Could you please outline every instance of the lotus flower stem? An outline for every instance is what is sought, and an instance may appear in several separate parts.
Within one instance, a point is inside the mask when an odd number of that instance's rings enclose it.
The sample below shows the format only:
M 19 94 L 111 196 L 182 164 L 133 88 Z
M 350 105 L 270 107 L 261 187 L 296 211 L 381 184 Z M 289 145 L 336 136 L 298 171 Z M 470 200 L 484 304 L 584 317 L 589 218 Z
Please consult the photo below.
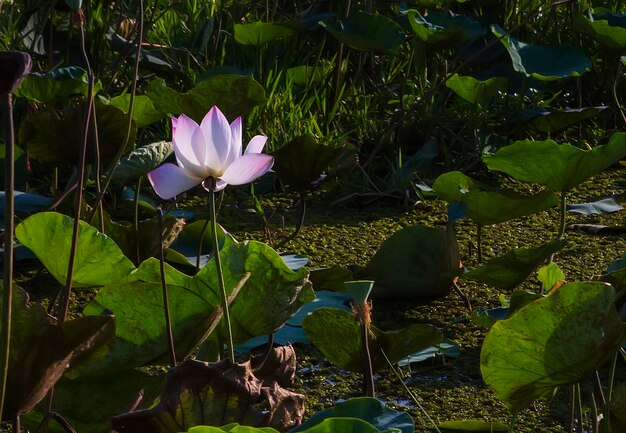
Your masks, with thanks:
M 28 54 L 17 52 L 5 52 L 0 54 L 0 112 L 3 122 L 5 149 L 5 174 L 4 181 L 5 197 L 4 214 L 5 218 L 4 239 L 4 252 L 3 256 L 4 268 L 2 294 L 2 313 L 0 325 L 0 422 L 2 417 L 6 395 L 6 388 L 8 376 L 11 341 L 13 286 L 13 252 L 14 220 L 14 163 L 15 153 L 12 102 L 12 93 L 26 76 L 30 73 L 32 63 Z M 15 431 L 19 432 L 19 417 L 15 423 Z
M 352 301 L 352 307 L 357 321 L 360 325 L 364 374 L 363 391 L 365 396 L 370 397 L 375 397 L 375 392 L 372 362 L 368 344 L 370 331 L 369 326 L 371 322 L 371 302 L 360 302 Z
M 139 14 L 137 22 L 137 36 L 136 41 L 137 45 L 136 49 L 133 80 L 132 80 L 129 103 L 128 114 L 128 124 L 124 144 L 120 147 L 107 172 L 105 180 L 97 197 L 87 221 L 91 223 L 96 213 L 109 186 L 116 168 L 128 146 L 130 139 L 131 130 L 133 121 L 134 103 L 137 85 L 137 78 L 139 75 L 139 63 L 141 56 L 141 44 L 143 39 L 144 23 L 144 0 L 139 0 Z
M 66 320 L 69 307 L 72 284 L 73 272 L 78 241 L 78 235 L 82 204 L 83 194 L 83 187 L 85 175 L 85 166 L 88 141 L 94 102 L 94 87 L 95 79 L 89 61 L 85 46 L 85 27 L 84 25 L 85 19 L 81 8 L 75 11 L 76 15 L 76 19 L 79 25 L 80 44 L 82 55 L 87 67 L 88 81 L 88 89 L 87 100 L 83 130 L 83 142 L 80 151 L 78 166 L 78 173 L 76 203 L 76 214 L 74 218 L 73 233 L 71 242 L 66 285 L 64 290 L 59 314 L 57 319 L 58 323 L 62 323 Z
M 200 239 L 198 245 L 196 261 L 196 272 L 199 272 L 200 270 L 201 255 L 204 238 L 208 228 L 210 221 L 211 220 L 207 219 L 201 231 L 201 234 Z
M 2 323 L 0 348 L 1 352 L 0 359 L 1 366 L 0 399 L 0 417 L 1 417 L 5 399 L 9 365 L 12 307 L 13 283 L 13 244 L 14 222 L 14 136 L 11 92 L 1 95 L 0 107 L 2 112 L 3 124 L 5 139 L 5 172 L 4 181 L 5 197 L 4 212 L 5 218 L 4 241 L 4 264 L 2 306 Z
M 215 184 L 215 179 L 210 177 L 210 189 L 211 189 L 209 202 L 210 206 L 212 238 L 218 283 L 220 291 L 224 318 L 227 327 L 229 355 L 232 362 L 235 362 L 234 346 L 233 341 L 232 329 L 229 310 L 229 305 L 226 292 L 220 256 L 220 249 L 217 228 L 217 216 Z
M 139 197 L 142 181 L 142 176 L 140 176 L 137 181 L 134 204 L 134 212 L 133 219 L 134 233 L 135 249 L 137 267 L 141 262 L 140 244 L 139 235 Z M 159 228 L 160 238 L 160 242 L 162 242 L 162 227 Z M 159 218 L 159 224 L 163 223 Z M 101 216 L 101 220 L 103 219 Z M 158 217 L 161 218 L 161 216 Z
M 173 368 L 177 365 L 175 348 L 171 320 L 169 305 L 169 301 L 166 282 L 164 264 L 163 230 L 163 211 L 160 207 L 157 209 L 158 219 L 159 243 L 159 251 L 160 273 L 162 289 L 164 308 L 166 327 L 170 352 L 170 367 Z
M 566 224 L 566 194 L 565 192 L 561 192 L 560 199 L 560 221 L 558 238 L 561 239 L 565 236 L 564 235 Z

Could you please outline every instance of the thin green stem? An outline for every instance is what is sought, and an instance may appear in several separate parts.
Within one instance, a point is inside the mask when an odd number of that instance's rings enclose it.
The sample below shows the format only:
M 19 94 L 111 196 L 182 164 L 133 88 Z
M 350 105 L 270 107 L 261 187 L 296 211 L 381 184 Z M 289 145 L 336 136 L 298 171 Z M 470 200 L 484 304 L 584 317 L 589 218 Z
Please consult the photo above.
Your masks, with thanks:
M 210 220 L 206 219 L 205 223 L 201 232 L 201 235 L 200 240 L 198 245 L 196 263 L 196 272 L 200 272 L 201 258 L 203 243 L 210 221 Z
M 4 180 L 5 192 L 5 198 L 4 211 L 5 219 L 4 242 L 4 267 L 2 299 L 2 326 L 0 340 L 0 366 L 1 370 L 0 389 L 0 419 L 3 412 L 8 375 L 9 363 L 13 289 L 13 244 L 14 222 L 14 135 L 11 93 L 1 95 L 0 107 L 2 114 L 5 139 L 5 176 Z
M 169 306 L 169 301 L 165 276 L 164 259 L 163 230 L 163 210 L 159 207 L 157 210 L 158 219 L 159 241 L 159 251 L 160 273 L 163 300 L 167 335 L 168 337 L 168 344 L 170 352 L 170 367 L 174 368 L 177 364 L 174 340 Z
M 364 374 L 364 392 L 365 396 L 370 397 L 375 397 L 375 390 L 373 372 L 368 340 L 369 329 L 369 325 L 366 323 L 362 323 L 361 326 L 362 350 L 363 354 Z
M 226 291 L 221 263 L 219 242 L 217 228 L 217 212 L 216 203 L 215 180 L 210 178 L 211 186 L 210 201 L 211 227 L 215 261 L 216 265 L 217 278 L 221 296 L 224 319 L 227 327 L 229 351 L 229 355 L 232 362 L 235 362 L 234 348 L 228 301 Z
M 560 201 L 560 222 L 558 238 L 561 239 L 564 237 L 565 230 L 566 224 L 566 194 L 565 192 L 561 192 Z
M 513 415 L 511 418 L 509 425 L 508 433 L 512 433 L 514 432 L 514 428 L 516 423 L 516 415 Z
M 136 262 L 138 266 L 141 262 L 140 242 L 139 235 L 139 198 L 142 181 L 142 176 L 140 176 L 137 181 L 135 196 L 134 205 L 134 213 L 133 218 L 134 234 L 135 246 Z M 102 217 L 103 215 L 101 213 L 101 220 L 103 219 Z

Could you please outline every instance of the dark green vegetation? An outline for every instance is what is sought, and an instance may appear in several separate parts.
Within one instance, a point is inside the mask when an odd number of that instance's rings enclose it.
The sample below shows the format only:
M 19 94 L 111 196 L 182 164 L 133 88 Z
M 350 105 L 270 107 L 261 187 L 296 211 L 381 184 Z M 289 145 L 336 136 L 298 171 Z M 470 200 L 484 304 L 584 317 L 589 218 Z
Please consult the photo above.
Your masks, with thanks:
M 265 2 L 248 1 L 141 1 L 21 0 L 0 3 L 0 105 L 3 121 L 4 261 L 0 342 L 0 413 L 13 432 L 45 425 L 58 432 L 66 419 L 80 433 L 114 430 L 133 433 L 234 432 L 274 431 L 403 433 L 433 431 L 586 431 L 614 433 L 626 430 L 625 340 L 626 249 L 620 203 L 626 145 L 623 85 L 626 43 L 626 16 L 620 2 L 605 2 L 604 8 L 582 2 L 470 0 Z M 257 133 L 265 135 L 274 170 L 248 186 L 228 186 L 219 198 L 219 227 L 215 220 L 215 190 L 235 158 Z M 182 169 L 211 192 L 189 186 L 158 199 L 153 190 L 156 167 L 170 175 Z M 210 112 L 209 130 L 173 144 L 192 124 L 183 114 L 199 122 Z M 252 361 L 233 364 L 233 345 L 254 350 Z M 264 351 L 269 336 L 277 343 L 295 342 L 297 359 L 289 346 Z M 232 125 L 214 119 L 217 105 Z M 388 405 L 363 397 L 375 395 Z

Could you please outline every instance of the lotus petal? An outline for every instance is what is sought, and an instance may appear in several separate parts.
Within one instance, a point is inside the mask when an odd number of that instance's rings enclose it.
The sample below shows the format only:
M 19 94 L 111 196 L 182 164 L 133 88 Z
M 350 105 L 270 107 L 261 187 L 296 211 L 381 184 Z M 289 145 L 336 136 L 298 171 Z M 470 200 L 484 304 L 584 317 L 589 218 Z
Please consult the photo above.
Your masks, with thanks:
M 267 137 L 262 135 L 258 135 L 254 137 L 253 137 L 248 144 L 245 151 L 246 154 L 255 153 L 261 153 L 264 147 L 267 140 Z
M 194 150 L 192 143 L 193 134 L 197 130 L 198 126 L 196 122 L 182 113 L 176 121 L 175 127 L 173 121 L 173 134 L 172 139 L 174 147 L 174 151 L 178 165 L 183 169 L 189 169 L 193 167 L 198 167 L 203 165 L 203 161 L 198 160 L 197 154 Z
M 155 192 L 163 199 L 169 199 L 201 183 L 202 179 L 190 177 L 182 168 L 170 163 L 166 163 L 147 174 L 148 178 Z
M 204 135 L 204 141 L 207 151 L 204 161 L 204 163 L 209 169 L 209 171 L 215 171 L 216 177 L 220 176 L 227 166 L 229 159 L 229 154 L 231 153 L 232 133 L 230 125 L 223 113 L 215 106 L 207 113 L 199 127 Z
M 268 172 L 272 167 L 275 159 L 269 155 L 257 153 L 247 153 L 238 159 L 229 166 L 221 177 L 221 180 L 229 184 L 236 185 L 241 185 L 250 182 Z

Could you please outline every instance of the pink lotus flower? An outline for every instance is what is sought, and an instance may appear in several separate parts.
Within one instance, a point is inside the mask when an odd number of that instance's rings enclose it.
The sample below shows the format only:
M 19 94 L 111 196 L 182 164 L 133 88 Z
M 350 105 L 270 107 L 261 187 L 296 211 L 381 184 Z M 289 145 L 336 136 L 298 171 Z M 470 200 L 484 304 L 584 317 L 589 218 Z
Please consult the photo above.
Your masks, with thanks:
M 272 168 L 274 161 L 272 156 L 261 153 L 267 140 L 266 136 L 258 135 L 251 139 L 244 153 L 242 155 L 242 121 L 240 116 L 230 124 L 217 106 L 213 106 L 204 118 L 200 125 L 184 114 L 172 119 L 173 143 L 177 164 L 165 163 L 148 174 L 149 181 L 159 197 L 169 199 L 200 184 L 209 191 L 221 191 L 227 184 L 240 185 L 248 183 L 263 175 Z M 213 190 L 210 185 L 215 185 Z

